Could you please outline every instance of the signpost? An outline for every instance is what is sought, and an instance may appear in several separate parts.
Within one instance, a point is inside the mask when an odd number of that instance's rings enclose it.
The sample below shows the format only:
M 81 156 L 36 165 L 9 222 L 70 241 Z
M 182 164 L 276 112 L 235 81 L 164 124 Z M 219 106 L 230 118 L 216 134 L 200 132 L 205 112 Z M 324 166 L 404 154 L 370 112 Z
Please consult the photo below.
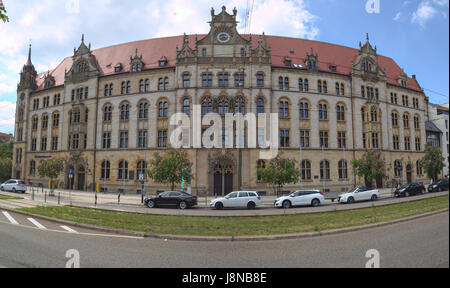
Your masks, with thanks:
M 69 189 L 69 196 L 70 206 L 72 206 L 71 193 L 72 187 L 73 177 L 73 171 L 74 173 L 73 169 L 69 169 L 69 175 L 70 187 L 71 189 Z
M 139 181 L 140 181 L 142 186 L 141 189 L 141 201 L 142 205 L 144 202 L 145 186 L 145 176 L 144 172 L 140 172 L 142 173 L 139 173 Z

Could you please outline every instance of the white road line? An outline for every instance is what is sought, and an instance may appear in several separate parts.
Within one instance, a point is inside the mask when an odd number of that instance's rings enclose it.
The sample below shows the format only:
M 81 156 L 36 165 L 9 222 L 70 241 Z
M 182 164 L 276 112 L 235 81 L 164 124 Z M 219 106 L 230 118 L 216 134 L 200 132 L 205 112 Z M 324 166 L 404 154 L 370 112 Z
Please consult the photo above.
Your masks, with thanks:
M 34 219 L 32 218 L 26 218 L 37 227 L 40 229 L 47 229 L 47 228 Z
M 7 212 L 2 212 L 3 214 L 12 224 L 16 225 L 20 224 Z
M 79 233 L 77 231 L 67 226 L 60 226 L 60 227 L 69 232 L 74 233 Z

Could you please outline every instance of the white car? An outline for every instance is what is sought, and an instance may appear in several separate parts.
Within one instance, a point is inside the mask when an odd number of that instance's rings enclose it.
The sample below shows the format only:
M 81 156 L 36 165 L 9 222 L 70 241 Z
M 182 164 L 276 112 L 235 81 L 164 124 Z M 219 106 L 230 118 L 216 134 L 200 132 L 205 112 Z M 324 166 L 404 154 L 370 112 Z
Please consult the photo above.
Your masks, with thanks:
M 275 199 L 274 206 L 280 208 L 288 209 L 295 206 L 309 206 L 316 207 L 322 204 L 325 200 L 323 194 L 318 190 L 309 190 L 305 191 L 298 191 L 294 192 L 288 196 L 282 197 Z
M 214 199 L 210 203 L 210 207 L 215 209 L 220 210 L 224 208 L 243 208 L 254 209 L 262 204 L 261 198 L 256 191 L 236 191 L 230 193 L 224 197 Z
M 25 182 L 22 180 L 11 179 L 0 185 L 0 190 L 3 191 L 10 191 L 15 193 L 18 192 L 25 193 L 27 188 Z
M 380 197 L 379 191 L 375 189 L 375 190 L 370 189 L 366 187 L 358 187 L 353 191 L 339 195 L 338 200 L 338 202 L 343 203 L 351 204 L 352 203 L 360 201 L 370 201 L 368 200 L 374 201 L 378 200 Z

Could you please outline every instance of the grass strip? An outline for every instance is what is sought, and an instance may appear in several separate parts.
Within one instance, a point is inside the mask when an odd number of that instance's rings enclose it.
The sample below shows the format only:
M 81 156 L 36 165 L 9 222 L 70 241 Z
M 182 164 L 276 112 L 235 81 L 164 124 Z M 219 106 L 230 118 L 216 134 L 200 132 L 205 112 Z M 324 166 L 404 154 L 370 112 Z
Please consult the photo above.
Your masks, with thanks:
M 396 204 L 353 210 L 336 211 L 320 213 L 291 215 L 240 217 L 208 217 L 174 216 L 143 214 L 109 211 L 65 206 L 61 207 L 48 207 L 22 208 L 18 210 L 31 213 L 70 221 L 106 227 L 159 234 L 197 236 L 259 236 L 323 231 L 390 221 L 444 209 L 449 207 L 449 195 L 446 196 Z
M 10 196 L 4 195 L 0 195 L 0 200 L 20 200 L 24 198 Z

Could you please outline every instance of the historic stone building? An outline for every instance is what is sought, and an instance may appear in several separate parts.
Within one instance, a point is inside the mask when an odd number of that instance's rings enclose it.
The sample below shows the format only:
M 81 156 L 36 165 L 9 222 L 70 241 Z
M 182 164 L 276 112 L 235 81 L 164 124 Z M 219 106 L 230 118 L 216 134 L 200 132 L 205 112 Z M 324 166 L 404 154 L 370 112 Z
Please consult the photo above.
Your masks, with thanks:
M 38 175 L 37 167 L 41 161 L 55 156 L 67 159 L 66 170 L 59 180 L 59 187 L 93 191 L 97 182 L 105 191 L 135 193 L 141 188 L 137 177 L 157 151 L 163 151 L 170 135 L 169 116 L 177 112 L 191 114 L 193 105 L 201 105 L 202 113 L 279 113 L 280 150 L 284 156 L 298 159 L 302 177 L 301 182 L 284 189 L 291 190 L 298 188 L 318 188 L 331 191 L 339 191 L 364 183 L 364 179 L 353 176 L 350 160 L 359 158 L 367 148 L 379 150 L 387 164 L 388 179 L 379 179 L 378 184 L 386 186 L 395 181 L 424 181 L 425 176 L 418 164 L 426 144 L 425 123 L 428 100 L 414 76 L 410 77 L 390 58 L 379 55 L 369 41 L 355 49 L 316 41 L 265 35 L 240 35 L 237 30 L 236 9 L 229 15 L 224 6 L 219 13 L 211 12 L 210 32 L 206 35 L 188 35 L 139 41 L 93 50 L 83 40 L 71 57 L 67 57 L 53 70 L 38 75 L 31 61 L 31 47 L 29 58 L 22 71 L 18 91 L 15 136 L 13 177 L 48 184 Z M 259 149 L 204 149 L 187 149 L 193 165 L 194 179 L 191 184 L 193 193 L 221 194 L 238 189 L 249 189 L 271 193 L 272 189 L 258 179 L 257 168 L 268 164 L 259 160 Z M 152 193 L 166 189 L 166 185 L 147 181 L 146 186 Z M 74 172 L 73 180 L 69 179 L 69 170 Z M 401 171 L 394 168 L 401 165 L 405 168 Z

